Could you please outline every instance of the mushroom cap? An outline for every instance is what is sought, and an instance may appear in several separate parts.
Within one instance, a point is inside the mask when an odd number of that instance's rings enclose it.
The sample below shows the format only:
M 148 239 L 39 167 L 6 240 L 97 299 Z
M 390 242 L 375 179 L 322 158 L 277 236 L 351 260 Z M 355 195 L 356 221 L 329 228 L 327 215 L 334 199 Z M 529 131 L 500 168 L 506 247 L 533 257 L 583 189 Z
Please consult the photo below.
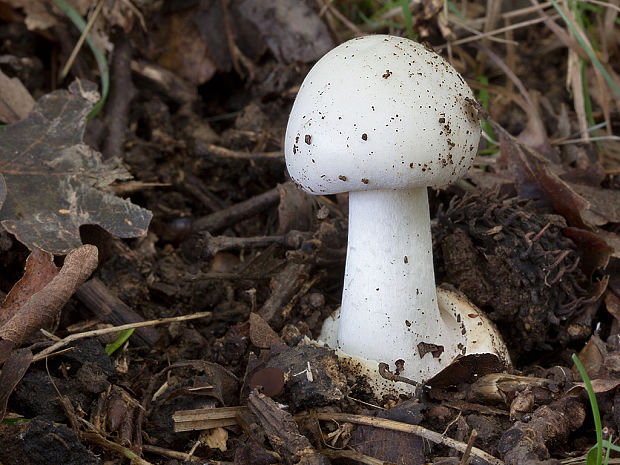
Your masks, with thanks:
M 446 185 L 461 177 L 470 167 L 477 150 L 480 136 L 480 122 L 472 105 L 473 93 L 459 73 L 439 55 L 420 44 L 406 38 L 384 35 L 371 35 L 350 40 L 330 51 L 318 61 L 305 78 L 294 103 L 288 122 L 285 141 L 285 154 L 288 171 L 292 179 L 308 192 L 316 194 L 330 194 L 359 190 L 400 189 Z

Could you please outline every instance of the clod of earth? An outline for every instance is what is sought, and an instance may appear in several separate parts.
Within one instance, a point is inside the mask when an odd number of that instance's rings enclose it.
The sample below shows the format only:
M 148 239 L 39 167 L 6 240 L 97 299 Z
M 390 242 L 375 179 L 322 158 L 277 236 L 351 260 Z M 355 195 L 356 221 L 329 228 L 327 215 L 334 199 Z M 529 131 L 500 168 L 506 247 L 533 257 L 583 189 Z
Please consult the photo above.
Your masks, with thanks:
M 513 356 L 520 356 L 532 350 L 550 350 L 564 345 L 572 339 L 567 329 L 572 319 L 579 315 L 594 299 L 590 292 L 588 279 L 581 270 L 582 263 L 575 244 L 561 233 L 567 224 L 561 216 L 537 213 L 529 202 L 506 202 L 491 193 L 452 200 L 446 210 L 438 212 L 438 224 L 434 232 L 435 253 L 438 275 L 467 295 L 479 307 L 485 309 L 492 320 L 498 322 L 511 348 Z

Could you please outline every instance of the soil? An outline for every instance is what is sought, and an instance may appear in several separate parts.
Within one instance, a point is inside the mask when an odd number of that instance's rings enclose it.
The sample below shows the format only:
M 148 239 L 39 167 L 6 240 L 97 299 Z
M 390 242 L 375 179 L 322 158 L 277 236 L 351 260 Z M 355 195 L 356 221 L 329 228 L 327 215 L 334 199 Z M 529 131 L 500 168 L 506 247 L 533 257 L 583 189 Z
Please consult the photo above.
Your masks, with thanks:
M 488 116 L 513 135 L 527 131 L 523 139 L 538 155 L 518 162 L 514 142 L 495 133 L 502 147 L 483 140 L 475 169 L 462 182 L 444 189 L 429 189 L 436 280 L 462 292 L 496 324 L 508 347 L 514 366 L 477 372 L 484 363 L 464 365 L 433 386 L 417 386 L 415 394 L 378 398 L 365 380 L 345 371 L 332 350 L 314 345 L 323 323 L 340 306 L 347 242 L 347 195 L 311 196 L 296 188 L 287 176 L 282 147 L 288 115 L 301 82 L 313 63 L 334 45 L 371 26 L 353 12 L 383 2 L 267 2 L 285 18 L 279 23 L 259 1 L 135 2 L 137 11 L 105 6 L 96 36 L 115 45 L 110 58 L 112 89 L 102 113 L 88 122 L 83 141 L 110 159 L 119 156 L 134 180 L 109 188 L 154 215 L 143 237 L 120 239 L 95 226 L 81 226 L 81 241 L 99 247 L 99 267 L 46 329 L 59 338 L 90 329 L 209 312 L 207 317 L 139 329 L 110 356 L 105 346 L 117 339 L 116 333 L 75 340 L 62 352 L 31 364 L 14 387 L 0 389 L 0 399 L 10 395 L 0 431 L 0 464 L 204 463 L 236 465 L 390 463 L 405 465 L 475 463 L 517 465 L 586 463 L 583 456 L 597 439 L 587 396 L 570 356 L 577 352 L 594 380 L 605 438 L 617 437 L 620 430 L 620 283 L 617 255 L 612 254 L 620 220 L 613 216 L 620 150 L 607 145 L 550 145 L 550 140 L 570 139 L 579 126 L 570 92 L 565 91 L 566 49 L 542 22 L 513 32 L 518 49 L 489 41 L 486 46 L 505 56 L 536 105 L 537 115 L 524 113 L 511 80 L 481 49 L 467 44 L 451 49 L 453 63 L 475 86 L 476 68 L 488 75 Z M 37 99 L 77 78 L 98 82 L 97 69 L 87 49 L 80 52 L 67 78 L 57 80 L 58 67 L 64 64 L 80 34 L 56 9 L 53 26 L 28 29 L 29 21 L 42 17 L 0 1 L 0 71 L 17 80 Z M 586 184 L 602 200 L 596 223 L 576 223 L 528 168 L 539 162 L 570 187 Z M 7 294 L 22 275 L 30 250 L 5 230 L 0 233 L 0 289 Z M 441 2 L 425 1 L 413 7 L 415 33 L 435 48 L 444 43 Z M 206 428 L 184 430 L 177 412 L 198 409 L 223 415 Z M 618 107 L 603 108 L 595 98 L 593 105 L 598 123 L 611 111 L 611 132 L 618 133 Z M 37 332 L 21 345 L 34 353 L 50 345 L 50 337 Z M 405 24 L 385 24 L 371 31 L 407 36 Z M 468 17 L 484 18 L 486 1 L 469 2 Z M 619 73 L 617 49 L 610 47 L 609 67 Z M 542 130 L 528 138 L 535 118 L 542 122 Z M 347 27 L 334 8 L 355 23 Z

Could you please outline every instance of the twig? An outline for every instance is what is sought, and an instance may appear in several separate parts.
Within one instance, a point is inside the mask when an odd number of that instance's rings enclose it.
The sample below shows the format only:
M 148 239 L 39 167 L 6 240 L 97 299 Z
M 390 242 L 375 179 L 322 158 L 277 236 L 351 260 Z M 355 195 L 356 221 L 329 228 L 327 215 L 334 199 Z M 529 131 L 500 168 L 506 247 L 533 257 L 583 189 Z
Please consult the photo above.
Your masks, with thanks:
M 199 457 L 182 452 L 172 450 L 157 446 L 144 444 L 143 446 L 143 450 L 150 453 L 157 454 L 162 456 L 180 460 L 185 461 L 197 462 L 208 465 L 233 465 L 232 462 L 217 461 L 204 459 Z
M 67 75 L 77 55 L 81 49 L 88 35 L 100 13 L 104 5 L 104 0 L 100 0 L 96 7 L 87 24 L 73 50 L 70 56 L 62 70 L 60 76 L 60 80 L 64 79 Z
M 471 36 L 451 42 L 450 45 L 459 45 L 470 42 L 475 41 L 488 37 L 495 35 L 501 34 L 507 31 L 513 30 L 526 27 L 543 22 L 549 19 L 550 20 L 558 19 L 560 16 L 556 14 L 550 17 L 540 18 L 525 21 L 508 26 L 493 30 L 486 33 L 481 33 L 477 35 Z M 441 50 L 447 47 L 447 43 L 436 48 Z
M 143 459 L 130 449 L 107 439 L 97 432 L 95 431 L 85 431 L 80 434 L 82 439 L 92 444 L 95 444 L 105 449 L 116 452 L 131 460 L 131 463 L 135 465 L 153 465 L 148 460 Z
M 475 429 L 472 429 L 466 448 L 466 449 L 461 460 L 460 465 L 466 465 L 469 459 L 470 454 L 473 447 L 473 445 L 477 436 L 477 433 Z
M 237 249 L 253 248 L 266 247 L 272 244 L 284 244 L 286 236 L 282 235 L 267 236 L 247 237 L 213 236 L 207 232 L 202 233 L 203 241 L 202 248 L 203 252 L 202 256 L 208 257 L 212 257 L 221 251 Z
M 312 415 L 317 419 L 326 421 L 328 420 L 342 422 L 347 422 L 397 431 L 415 434 L 429 441 L 449 447 L 463 453 L 468 449 L 466 444 L 422 427 L 418 425 L 411 425 L 406 423 L 380 418 L 344 413 L 334 413 L 318 412 Z M 504 465 L 503 461 L 477 448 L 472 447 L 470 453 L 473 456 L 486 462 L 491 465 Z
M 194 224 L 194 231 L 200 231 L 206 230 L 210 232 L 214 232 L 230 226 L 240 221 L 256 214 L 278 203 L 280 196 L 280 185 L 264 193 L 244 201 L 231 206 L 227 208 L 197 219 Z
M 104 159 L 115 157 L 121 158 L 124 154 L 125 141 L 129 118 L 130 104 L 134 96 L 135 92 L 131 77 L 132 43 L 122 31 L 116 37 L 114 41 L 115 46 L 112 63 L 112 90 L 106 111 L 106 121 L 108 129 L 108 135 L 104 142 L 103 153 Z
M 208 144 L 199 144 L 196 148 L 196 154 L 203 156 L 212 156 L 221 158 L 255 160 L 264 159 L 268 159 L 285 160 L 282 151 L 264 152 L 252 152 L 236 151 L 210 143 Z
M 143 322 L 144 318 L 123 302 L 117 297 L 97 278 L 92 278 L 77 289 L 76 296 L 99 320 L 114 325 Z M 150 346 L 154 346 L 160 338 L 158 331 L 151 327 L 137 328 L 135 335 L 142 343 Z
M 380 460 L 353 450 L 322 449 L 319 449 L 318 452 L 323 455 L 331 459 L 339 459 L 341 458 L 353 460 L 368 465 L 384 465 L 387 463 L 383 460 Z
M 283 324 L 283 319 L 282 310 L 285 306 L 297 293 L 312 270 L 312 265 L 308 264 L 301 264 L 292 262 L 288 262 L 284 268 L 273 278 L 271 294 L 257 313 L 273 327 L 279 329 Z
M 195 197 L 198 200 L 211 212 L 216 212 L 226 207 L 224 203 L 207 188 L 200 178 L 199 178 L 186 170 L 180 172 L 179 180 L 175 183 L 179 188 L 184 190 Z
M 84 332 L 70 335 L 40 352 L 33 358 L 33 362 L 35 362 L 43 359 L 56 350 L 76 340 L 112 333 L 122 331 L 128 329 L 137 328 L 174 322 L 191 320 L 201 318 L 210 317 L 213 312 L 200 312 L 194 314 L 146 321 L 133 323 Z
M 323 7 L 328 9 L 331 14 L 336 18 L 352 32 L 356 35 L 362 35 L 363 33 L 357 26 L 346 18 L 338 9 L 333 6 L 332 1 L 334 0 L 329 0 L 323 1 L 320 2 L 325 6 Z

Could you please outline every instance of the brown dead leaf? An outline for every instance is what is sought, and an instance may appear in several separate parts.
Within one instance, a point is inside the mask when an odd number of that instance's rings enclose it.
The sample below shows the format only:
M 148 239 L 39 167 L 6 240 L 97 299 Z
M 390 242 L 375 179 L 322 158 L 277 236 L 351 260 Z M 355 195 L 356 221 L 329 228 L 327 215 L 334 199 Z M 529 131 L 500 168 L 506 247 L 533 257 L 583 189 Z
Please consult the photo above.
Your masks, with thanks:
M 580 266 L 583 272 L 591 279 L 593 274 L 596 270 L 606 269 L 613 251 L 613 248 L 608 245 L 606 241 L 601 238 L 598 234 L 583 229 L 572 227 L 567 227 L 562 230 L 563 235 L 570 238 L 577 246 L 580 256 L 581 261 Z
M 620 379 L 592 379 L 591 384 L 593 389 L 596 394 L 603 393 L 611 391 L 620 386 Z M 578 385 L 585 386 L 583 383 L 575 383 Z
M 521 197 L 541 200 L 548 203 L 572 225 L 585 229 L 592 229 L 595 224 L 602 224 L 600 217 L 601 212 L 583 197 L 573 190 L 571 186 L 565 182 L 551 169 L 552 165 L 549 161 L 533 149 L 525 145 L 512 136 L 496 122 L 489 120 L 495 132 L 499 137 L 502 154 L 509 162 L 514 174 L 517 189 Z M 597 223 L 592 223 L 593 219 Z
M 164 49 L 164 53 L 159 56 L 158 63 L 165 68 L 175 72 L 179 76 L 197 85 L 207 82 L 217 70 L 216 66 L 209 56 L 209 50 L 194 21 L 195 10 L 191 9 L 180 12 L 176 12 L 165 17 L 155 37 L 160 47 Z
M 290 183 L 286 183 L 279 186 L 280 190 L 280 202 L 278 208 L 278 214 L 279 224 L 277 234 L 284 234 L 292 230 L 305 231 L 309 231 L 311 228 L 313 208 L 315 201 L 310 195 Z
M 334 44 L 325 25 L 318 16 L 306 3 L 295 0 L 242 0 L 238 9 L 241 14 L 259 30 L 276 59 L 286 62 L 310 62 L 315 61 L 333 48 Z
M 587 209 L 582 212 L 582 217 L 586 223 L 598 226 L 610 223 L 615 223 L 620 222 L 620 191 L 582 184 L 568 183 L 571 189 L 587 201 L 589 205 Z
M 238 400 L 237 395 L 239 384 L 239 380 L 235 375 L 220 365 L 216 363 L 199 360 L 189 360 L 173 364 L 167 368 L 171 370 L 189 367 L 205 376 L 200 376 L 199 383 L 204 385 L 205 383 L 213 387 L 202 394 L 217 399 L 223 406 L 232 405 Z M 179 395 L 202 395 L 199 390 L 189 391 L 186 389 L 178 389 L 176 394 L 172 394 L 167 397 L 170 398 Z
M 352 448 L 358 452 L 376 458 L 383 462 L 398 464 L 419 465 L 426 463 L 425 456 L 425 440 L 420 436 L 404 432 L 364 425 L 357 425 L 348 444 Z M 397 406 L 396 408 L 382 412 L 377 416 L 384 418 L 414 425 L 418 424 L 422 419 L 419 405 L 412 408 L 404 408 Z
M 251 343 L 260 348 L 270 348 L 274 346 L 279 347 L 286 347 L 286 345 L 279 336 L 269 325 L 263 318 L 256 313 L 251 313 L 249 318 L 250 328 L 249 332 Z
M 605 345 L 598 336 L 593 335 L 580 351 L 578 355 L 579 360 L 582 364 L 591 379 L 595 379 L 596 376 L 600 371 L 603 366 L 603 361 L 607 351 Z M 576 366 L 577 365 L 573 365 L 572 370 L 574 379 L 577 380 L 582 379 Z
M 37 0 L 3 0 L 13 7 L 23 9 L 26 16 L 25 22 L 26 26 L 29 30 L 44 30 L 57 24 L 57 18 L 52 12 L 52 2 Z
M 53 263 L 53 254 L 34 248 L 27 259 L 23 277 L 15 284 L 6 297 L 0 308 L 0 327 L 4 325 L 27 301 L 31 296 L 38 292 L 44 287 L 58 274 L 59 270 Z
M 222 452 L 226 452 L 227 448 L 226 442 L 227 444 L 228 435 L 227 430 L 221 427 L 217 427 L 205 431 L 200 434 L 200 441 L 205 445 L 210 448 L 214 449 L 218 449 Z
M 11 394 L 26 372 L 29 367 L 33 357 L 32 352 L 28 349 L 20 349 L 11 354 L 4 364 L 0 373 L 0 423 L 6 414 L 7 403 Z
M 7 123 L 14 123 L 23 119 L 30 113 L 35 103 L 33 98 L 18 78 L 10 78 L 0 71 L 0 121 Z
M 620 323 L 620 299 L 612 290 L 607 290 L 605 296 L 605 303 L 607 311 Z
M 49 325 L 76 290 L 90 275 L 98 265 L 98 252 L 96 247 L 92 245 L 84 245 L 69 253 L 60 272 L 46 285 L 39 291 L 32 295 L 15 315 L 0 328 L 0 363 L 7 359 L 13 349 L 18 346 L 27 338 L 40 329 Z
M 85 81 L 76 81 L 70 87 L 70 91 L 58 90 L 42 97 L 36 104 L 32 113 L 26 119 L 5 128 L 0 134 L 0 172 L 4 177 L 7 186 L 0 185 L 0 198 L 6 194 L 6 199 L 0 211 L 0 219 L 3 226 L 29 248 L 37 247 L 56 254 L 65 254 L 81 245 L 79 227 L 85 224 L 98 225 L 112 234 L 122 238 L 136 237 L 144 235 L 152 216 L 150 212 L 112 194 L 101 190 L 116 180 L 132 178 L 116 159 L 103 162 L 100 155 L 82 142 L 88 112 L 93 104 L 86 98 L 95 86 Z

